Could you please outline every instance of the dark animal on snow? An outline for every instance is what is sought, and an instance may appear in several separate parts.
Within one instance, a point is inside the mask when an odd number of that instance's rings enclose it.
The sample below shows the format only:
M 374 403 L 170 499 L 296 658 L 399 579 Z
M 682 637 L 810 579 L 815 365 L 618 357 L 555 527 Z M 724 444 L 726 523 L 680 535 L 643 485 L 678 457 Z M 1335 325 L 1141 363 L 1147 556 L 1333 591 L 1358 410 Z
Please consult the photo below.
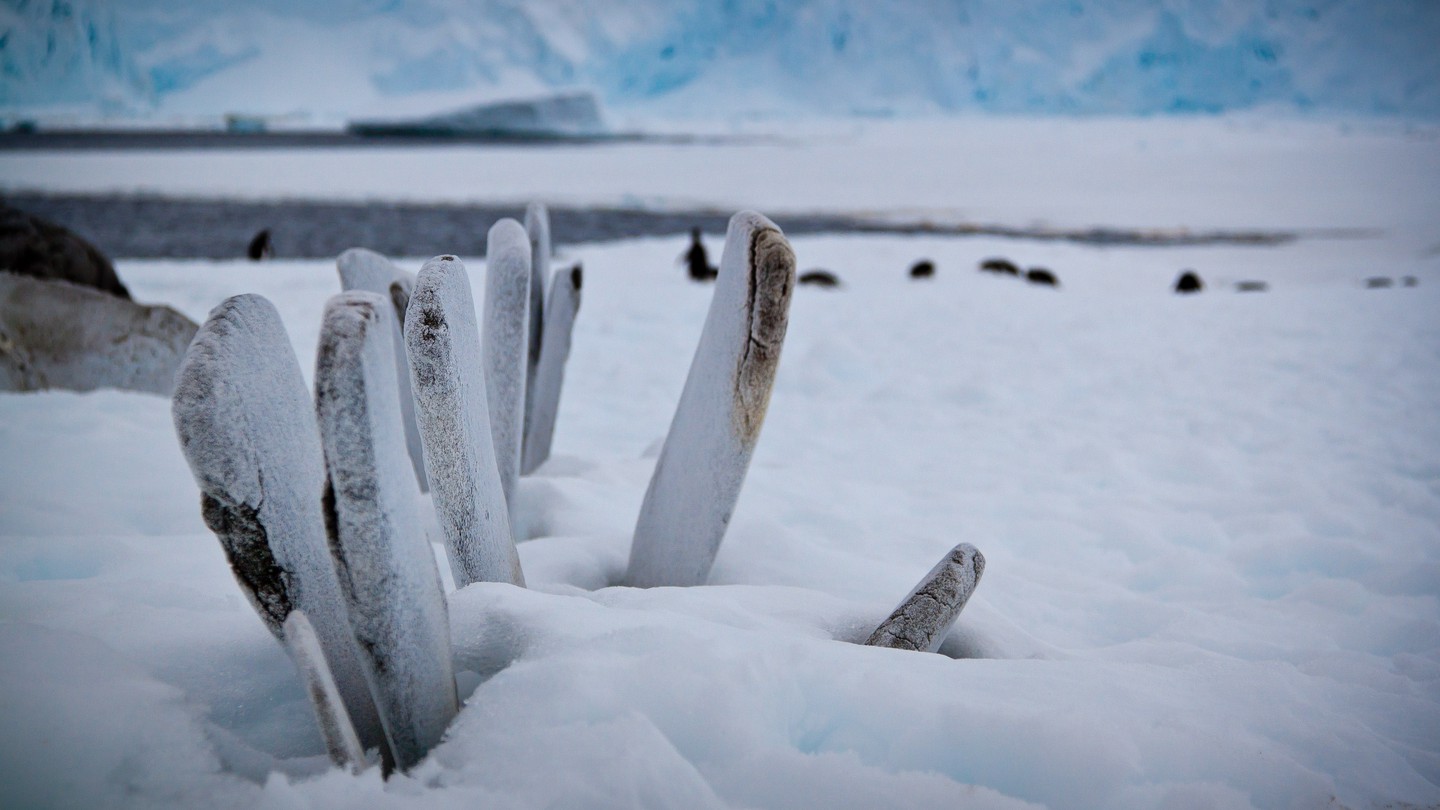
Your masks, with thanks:
M 1263 281 L 1248 280 L 1237 282 L 1236 287 L 1237 291 L 1242 292 L 1262 292 L 1268 290 L 1268 284 Z
M 1418 279 L 1413 276 L 1406 276 L 1402 278 L 1402 286 L 1407 287 L 1413 287 L 1418 286 Z
M 932 278 L 935 272 L 935 265 L 929 260 L 921 260 L 914 263 L 909 270 L 909 277 L 913 279 Z
M 273 254 L 270 229 L 266 228 L 257 232 L 250 242 L 247 249 L 247 255 L 250 260 L 257 261 L 270 258 Z
M 119 279 L 110 260 L 87 241 L 66 228 L 4 204 L 0 202 L 0 270 L 43 279 L 58 280 L 98 289 L 125 299 L 130 299 L 129 291 Z
M 980 262 L 980 270 L 982 271 L 1005 275 L 1020 276 L 1020 270 L 1015 264 L 1004 258 L 990 258 Z
M 1059 281 L 1049 269 L 1037 267 L 1028 269 L 1025 275 L 1026 282 L 1033 284 L 1059 287 Z
M 688 269 L 689 277 L 696 281 L 706 281 L 716 279 L 719 269 L 709 263 L 708 256 L 701 240 L 701 230 L 698 226 L 691 230 L 692 244 L 683 257 Z
M 1365 285 L 1367 289 L 1374 289 L 1389 288 L 1393 286 L 1393 280 L 1387 277 L 1371 277 L 1366 280 Z
M 1179 277 L 1175 283 L 1174 290 L 1177 293 L 1195 293 L 1203 290 L 1203 283 L 1199 276 L 1192 270 L 1186 270 Z
M 798 284 L 827 288 L 837 288 L 841 286 L 839 278 L 834 274 L 824 269 L 814 269 L 802 273 L 798 278 Z

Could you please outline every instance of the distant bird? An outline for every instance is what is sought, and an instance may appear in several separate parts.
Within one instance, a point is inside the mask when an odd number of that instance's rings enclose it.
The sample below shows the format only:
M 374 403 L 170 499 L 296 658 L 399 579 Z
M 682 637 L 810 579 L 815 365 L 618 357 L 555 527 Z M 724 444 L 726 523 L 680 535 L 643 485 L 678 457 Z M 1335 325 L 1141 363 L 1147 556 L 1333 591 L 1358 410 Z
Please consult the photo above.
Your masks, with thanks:
M 1203 283 L 1198 275 L 1192 270 L 1185 270 L 1179 277 L 1175 283 L 1174 288 L 1174 292 L 1183 294 L 1199 292 L 1203 290 Z
M 1367 289 L 1374 289 L 1389 288 L 1393 286 L 1393 280 L 1387 277 L 1371 277 L 1366 280 L 1365 285 Z
M 921 260 L 914 263 L 909 270 L 909 276 L 911 279 L 932 278 L 935 272 L 935 267 L 933 262 L 929 260 Z
M 1236 283 L 1236 290 L 1239 292 L 1262 292 L 1268 290 L 1268 285 L 1265 281 L 1247 280 Z
M 1020 270 L 1015 264 L 1006 259 L 997 257 L 986 259 L 980 263 L 980 269 L 985 272 L 989 272 L 999 274 L 1016 276 L 1020 276 Z
M 1413 276 L 1406 276 L 1402 278 L 1402 285 L 1405 287 L 1414 287 L 1418 286 L 1418 279 Z
M 247 255 L 250 260 L 258 261 L 270 258 L 273 254 L 270 229 L 266 228 L 257 232 L 250 242 L 247 249 Z
M 128 300 L 132 296 L 120 280 L 110 260 L 89 242 L 64 227 L 0 202 L 0 270 L 43 279 L 58 280 L 94 288 Z
M 834 274 L 824 269 L 814 269 L 802 273 L 798 278 L 798 283 L 802 285 L 816 286 L 822 288 L 837 288 L 841 286 L 840 279 Z
M 683 257 L 683 261 L 687 264 L 689 276 L 693 281 L 706 281 L 716 279 L 719 269 L 709 263 L 708 255 L 701 241 L 701 231 L 700 227 L 694 227 L 691 232 L 692 244 Z
M 1038 267 L 1028 269 L 1025 275 L 1026 282 L 1034 284 L 1058 287 L 1059 283 L 1055 275 L 1049 269 Z

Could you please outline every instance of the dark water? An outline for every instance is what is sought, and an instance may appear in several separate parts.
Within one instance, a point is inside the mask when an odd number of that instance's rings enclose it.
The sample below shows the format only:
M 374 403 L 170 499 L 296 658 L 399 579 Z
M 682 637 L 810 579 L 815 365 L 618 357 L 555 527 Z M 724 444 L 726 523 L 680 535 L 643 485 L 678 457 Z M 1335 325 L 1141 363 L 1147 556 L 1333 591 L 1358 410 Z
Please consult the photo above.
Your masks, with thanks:
M 275 258 L 330 258 L 351 247 L 366 247 L 391 256 L 483 255 L 488 229 L 502 217 L 524 218 L 522 207 L 481 205 L 300 201 L 261 202 L 185 199 L 138 195 L 67 195 L 14 193 L 0 195 L 0 201 L 65 226 L 88 239 L 109 256 L 124 258 L 241 258 L 258 230 L 270 228 Z M 1120 229 L 1032 230 L 982 225 L 939 226 L 921 222 L 885 222 L 830 215 L 774 216 L 787 235 L 858 232 L 1002 237 L 1027 240 L 1067 241 L 1099 245 L 1281 244 L 1296 239 L 1296 234 L 1246 231 L 1160 233 Z M 660 212 L 642 209 L 550 207 L 552 233 L 558 245 L 639 237 L 685 235 L 694 226 L 713 236 L 724 234 L 731 212 L 701 210 Z

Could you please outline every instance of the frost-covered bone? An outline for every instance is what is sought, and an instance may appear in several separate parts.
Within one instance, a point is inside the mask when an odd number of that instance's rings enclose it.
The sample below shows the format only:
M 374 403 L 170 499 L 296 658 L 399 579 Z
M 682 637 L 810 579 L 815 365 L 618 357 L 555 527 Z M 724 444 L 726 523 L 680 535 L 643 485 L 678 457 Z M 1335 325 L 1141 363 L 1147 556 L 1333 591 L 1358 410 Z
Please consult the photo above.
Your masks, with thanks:
M 312 401 L 288 337 L 273 304 L 258 295 L 240 295 L 220 303 L 199 330 L 177 374 L 172 413 L 180 444 L 202 494 L 202 515 L 222 545 L 239 584 L 272 632 L 283 638 L 282 625 L 292 610 L 304 610 L 313 624 L 349 714 L 366 746 L 384 746 L 384 735 L 353 640 L 340 587 L 327 545 L 321 498 L 325 484 L 323 457 Z
M 356 291 L 332 297 L 325 308 L 315 373 L 316 403 L 328 479 L 324 500 L 326 531 L 356 642 L 398 767 L 414 766 L 438 741 L 458 708 L 443 587 L 428 543 L 423 535 L 398 414 L 390 303 L 378 294 Z
M 512 525 L 515 521 L 514 494 L 520 466 L 524 420 L 531 268 L 530 249 L 525 229 L 513 219 L 502 219 L 489 230 L 487 246 L 487 273 L 482 344 L 489 411 L 497 466 Z
M 420 427 L 432 483 L 434 503 L 445 538 L 456 586 L 461 587 L 477 581 L 498 581 L 525 585 L 514 543 L 495 458 L 482 365 L 479 331 L 468 273 L 456 256 L 444 256 L 428 261 L 419 274 L 406 316 L 405 334 Z
M 292 610 L 283 625 L 283 637 L 289 653 L 299 672 L 315 712 L 321 734 L 332 762 L 355 773 L 363 769 L 365 762 L 364 751 L 354 727 L 341 699 L 331 671 L 314 628 L 302 610 Z
M 414 404 L 402 334 L 406 307 L 415 279 L 414 275 L 397 267 L 383 255 L 364 248 L 352 248 L 342 253 L 337 259 L 337 267 L 343 291 L 360 290 L 378 293 L 389 301 L 395 317 L 391 319 L 394 330 L 394 352 L 397 364 L 398 394 L 407 447 L 420 489 L 424 491 L 428 489 L 428 478 L 425 470 L 422 445 L 414 411 Z
M 577 265 L 571 269 L 557 272 L 550 287 L 545 318 L 545 329 L 539 367 L 533 384 L 532 411 L 528 420 L 521 472 L 526 475 L 539 467 L 549 457 L 564 375 L 564 367 L 569 355 L 573 325 L 580 303 L 582 268 Z
M 936 651 L 963 609 L 982 576 L 985 564 L 984 557 L 973 545 L 962 543 L 951 550 L 907 596 L 895 610 L 868 638 L 866 645 L 929 652 Z
M 171 394 L 175 372 L 198 326 L 189 318 L 167 306 L 146 306 L 110 293 L 64 281 L 35 278 L 0 271 L 0 390 L 29 391 L 56 388 L 80 391 L 109 387 L 167 395 Z
M 787 325 L 790 298 L 795 285 L 795 257 L 779 228 L 755 212 L 740 212 L 731 219 L 711 306 L 673 421 L 643 503 L 632 543 L 627 581 L 634 586 L 696 585 L 705 583 L 738 497 L 765 414 Z
M 551 244 L 548 211 L 543 203 L 533 202 L 526 209 L 524 224 L 530 246 L 531 263 L 530 304 L 528 332 L 527 367 L 522 458 L 525 454 L 524 448 L 529 440 L 533 415 L 535 381 L 543 344 L 546 302 L 551 260 Z

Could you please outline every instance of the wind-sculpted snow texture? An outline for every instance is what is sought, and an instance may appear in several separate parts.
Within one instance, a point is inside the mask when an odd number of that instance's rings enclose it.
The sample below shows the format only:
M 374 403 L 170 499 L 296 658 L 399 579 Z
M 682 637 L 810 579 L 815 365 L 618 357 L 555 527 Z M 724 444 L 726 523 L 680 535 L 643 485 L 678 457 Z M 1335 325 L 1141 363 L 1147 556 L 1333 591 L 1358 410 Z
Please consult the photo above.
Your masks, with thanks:
M 644 500 L 632 542 L 627 581 L 633 586 L 696 585 L 705 583 L 737 501 L 764 418 L 788 322 L 789 303 L 795 283 L 795 256 L 780 230 L 766 218 L 754 212 L 740 212 L 731 219 L 714 294 L 707 318 L 672 424 Z
M 866 645 L 930 652 L 938 649 L 974 591 L 984 571 L 985 558 L 973 545 L 962 543 L 953 548 L 927 575 L 885 621 L 881 623 L 867 640 Z
M 308 614 L 352 720 L 367 747 L 384 744 L 381 724 L 356 653 L 344 602 L 326 541 L 321 501 L 325 478 L 320 438 L 314 421 L 314 408 L 288 337 L 273 304 L 256 294 L 231 297 L 215 308 L 199 331 L 177 373 L 171 413 L 181 446 L 202 495 L 202 517 L 219 539 L 237 581 L 273 634 L 283 638 L 283 624 L 293 609 Z
M 365 764 L 364 751 L 350 718 L 342 702 L 330 668 L 312 624 L 301 610 L 292 610 L 283 625 L 283 635 L 287 649 L 299 672 L 316 715 L 321 735 L 331 761 L 354 772 L 360 771 Z
M 525 229 L 513 219 L 502 219 L 489 230 L 487 246 L 487 273 L 482 344 L 487 395 L 496 461 L 512 525 L 515 517 L 514 494 L 520 466 L 526 392 L 529 297 L 531 274 L 530 247 Z
M 329 480 L 324 497 L 326 529 L 352 627 L 397 765 L 403 769 L 416 764 L 439 740 L 457 709 L 445 597 L 433 556 L 422 531 L 398 414 L 390 303 L 378 294 L 356 291 L 332 297 L 324 312 L 315 373 L 316 405 Z
M 175 372 L 198 325 L 171 307 L 139 304 L 110 293 L 64 281 L 34 278 L 0 271 L 0 391 L 32 391 L 54 388 L 82 391 L 111 387 L 170 396 Z
M 531 265 L 530 300 L 524 426 L 522 442 L 522 460 L 525 455 L 524 445 L 528 444 L 534 408 L 535 381 L 545 335 L 544 326 L 546 314 L 547 284 L 549 280 L 551 257 L 551 243 L 548 210 L 544 204 L 536 202 L 527 207 L 524 224 L 530 245 Z M 529 472 L 522 463 L 522 472 Z
M 483 373 L 479 331 L 468 273 L 459 258 L 446 255 L 428 261 L 419 273 L 407 313 L 405 335 L 420 426 L 437 514 L 446 542 L 456 587 L 478 581 L 499 581 L 524 586 L 496 461 Z
M 583 270 L 579 265 L 557 272 L 549 288 L 541 355 L 531 398 L 533 409 L 527 424 L 522 473 L 527 474 L 534 471 L 549 457 L 564 378 L 564 369 L 569 356 L 574 320 L 579 309 Z
M 404 424 L 406 443 L 421 491 L 428 489 L 428 479 L 424 466 L 423 449 L 415 417 L 413 396 L 410 387 L 410 376 L 401 332 L 405 314 L 403 307 L 408 300 L 414 281 L 413 275 L 399 268 L 383 255 L 364 248 L 353 248 L 342 253 L 336 260 L 343 290 L 363 290 L 378 293 L 388 300 L 396 317 L 391 319 L 394 329 L 394 350 L 396 358 L 400 413 Z

